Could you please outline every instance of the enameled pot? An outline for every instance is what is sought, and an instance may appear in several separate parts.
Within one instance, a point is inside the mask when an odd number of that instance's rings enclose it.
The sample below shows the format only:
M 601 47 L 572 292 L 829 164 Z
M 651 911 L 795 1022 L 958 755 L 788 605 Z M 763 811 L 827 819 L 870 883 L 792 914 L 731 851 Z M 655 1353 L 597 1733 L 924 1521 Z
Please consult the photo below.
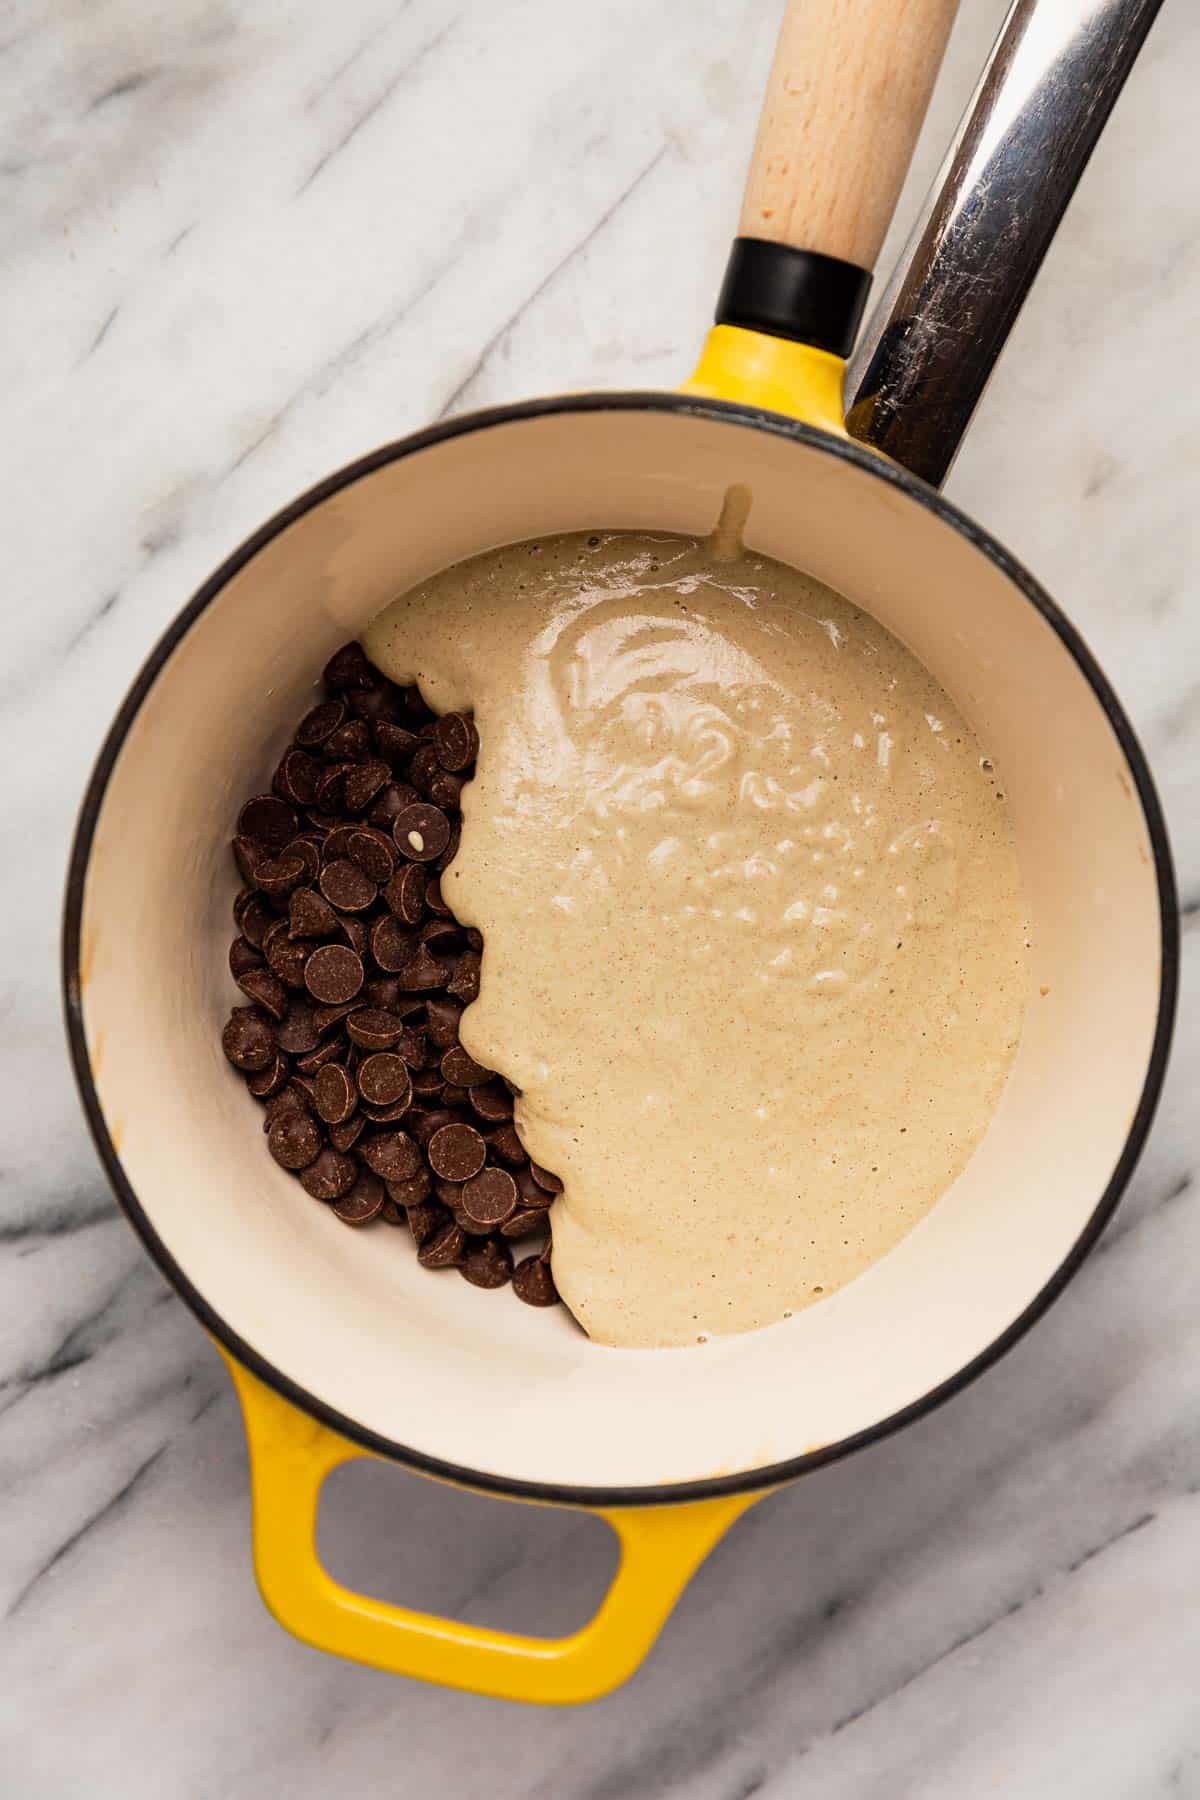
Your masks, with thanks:
M 1008 552 L 926 484 L 844 435 L 841 360 L 949 26 L 950 0 L 889 3 L 788 12 L 721 322 L 687 391 L 551 399 L 475 414 L 384 447 L 314 488 L 259 530 L 192 598 L 152 654 L 110 729 L 85 799 L 68 881 L 64 960 L 71 1046 L 91 1129 L 122 1205 L 155 1261 L 225 1352 L 242 1399 L 251 1454 L 256 1564 L 265 1599 L 283 1624 L 313 1644 L 395 1671 L 524 1700 L 575 1702 L 608 1690 L 637 1667 L 695 1565 L 757 1495 L 915 1419 L 965 1384 L 1013 1344 L 1064 1286 L 1110 1217 L 1142 1145 L 1161 1084 L 1174 1004 L 1177 940 L 1169 848 L 1149 772 L 1119 703 L 1076 630 Z M 833 1297 L 772 1328 L 682 1351 L 620 1352 L 592 1345 L 562 1313 L 538 1313 L 419 1269 L 402 1234 L 350 1233 L 264 1156 L 242 1084 L 221 1057 L 229 909 L 237 885 L 227 846 L 239 797 L 261 785 L 330 654 L 400 591 L 458 560 L 509 541 L 598 527 L 705 533 L 733 481 L 752 490 L 749 544 L 830 584 L 904 640 L 948 690 L 1003 770 L 1031 920 L 1031 987 L 1024 1038 L 992 1128 L 964 1173 L 923 1222 L 885 1258 Z M 340 1587 L 319 1567 L 312 1544 L 319 1489 L 334 1465 L 366 1453 L 493 1495 L 600 1510 L 621 1537 L 622 1564 L 599 1614 L 582 1632 L 560 1641 L 511 1636 L 393 1608 Z M 797 159 L 817 157 L 841 178 L 798 184 Z M 855 97 L 877 109 L 885 69 L 896 103 L 858 117 Z M 787 230 L 767 228 L 786 199 Z

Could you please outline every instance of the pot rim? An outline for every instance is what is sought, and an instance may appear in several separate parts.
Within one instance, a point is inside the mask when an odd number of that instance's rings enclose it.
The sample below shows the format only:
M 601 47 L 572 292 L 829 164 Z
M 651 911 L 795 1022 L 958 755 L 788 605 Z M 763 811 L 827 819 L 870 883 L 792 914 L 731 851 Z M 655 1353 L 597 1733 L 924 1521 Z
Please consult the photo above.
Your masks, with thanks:
M 1061 1294 L 1107 1226 L 1141 1155 L 1160 1097 L 1173 1029 L 1179 981 L 1180 933 L 1175 878 L 1164 816 L 1144 752 L 1120 703 L 1079 631 L 1026 569 L 996 539 L 918 477 L 857 443 L 761 408 L 664 391 L 619 391 L 530 400 L 466 414 L 382 445 L 307 489 L 246 539 L 199 588 L 151 649 L 109 728 L 85 790 L 68 863 L 62 938 L 62 980 L 70 1057 L 91 1136 L 119 1204 L 150 1257 L 210 1335 L 238 1361 L 292 1404 L 364 1450 L 429 1476 L 502 1497 L 579 1506 L 639 1506 L 685 1502 L 775 1487 L 883 1439 L 949 1400 L 1007 1353 Z M 81 931 L 85 884 L 95 830 L 113 769 L 135 718 L 164 666 L 193 624 L 235 575 L 280 533 L 325 500 L 385 465 L 452 439 L 525 419 L 601 411 L 670 413 L 754 427 L 843 460 L 894 486 L 956 531 L 1002 571 L 1053 630 L 1089 684 L 1120 745 L 1135 785 L 1151 844 L 1159 901 L 1161 944 L 1158 1011 L 1143 1087 L 1121 1151 L 1103 1193 L 1078 1238 L 1024 1311 L 974 1359 L 912 1403 L 857 1433 L 784 1461 L 728 1475 L 648 1486 L 584 1486 L 507 1477 L 446 1461 L 382 1436 L 309 1394 L 239 1336 L 198 1290 L 161 1241 L 123 1169 L 100 1106 L 84 1032 L 81 975 Z

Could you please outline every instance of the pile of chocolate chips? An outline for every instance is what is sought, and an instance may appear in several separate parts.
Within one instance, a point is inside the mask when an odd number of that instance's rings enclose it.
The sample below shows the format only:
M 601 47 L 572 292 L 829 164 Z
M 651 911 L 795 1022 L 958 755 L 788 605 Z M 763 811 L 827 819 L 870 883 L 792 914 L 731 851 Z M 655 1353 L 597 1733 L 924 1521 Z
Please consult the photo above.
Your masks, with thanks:
M 558 1299 L 550 1268 L 549 1210 L 562 1182 L 529 1159 L 513 1124 L 513 1090 L 464 1051 L 457 1035 L 462 1010 L 479 993 L 481 934 L 460 925 L 441 896 L 439 877 L 457 851 L 461 827 L 459 797 L 475 761 L 479 739 L 469 716 L 431 713 L 415 687 L 399 688 L 376 671 L 357 642 L 337 651 L 323 672 L 327 698 L 304 716 L 274 775 L 272 792 L 250 797 L 240 811 L 232 850 L 244 884 L 233 906 L 238 932 L 229 953 L 230 972 L 252 1004 L 235 1008 L 222 1034 L 223 1051 L 263 1107 L 270 1155 L 346 1225 L 406 1225 L 428 1270 L 456 1268 L 476 1287 L 512 1287 L 530 1305 L 549 1306 Z M 511 1245 L 528 1238 L 534 1253 L 515 1265 Z

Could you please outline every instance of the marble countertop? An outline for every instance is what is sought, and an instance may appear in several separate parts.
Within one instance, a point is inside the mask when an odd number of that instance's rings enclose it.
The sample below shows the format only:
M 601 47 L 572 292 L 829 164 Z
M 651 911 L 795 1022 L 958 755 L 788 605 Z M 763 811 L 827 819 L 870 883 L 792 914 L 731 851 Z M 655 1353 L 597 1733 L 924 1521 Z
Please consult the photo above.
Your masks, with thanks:
M 712 308 L 780 6 L 741 0 L 423 0 L 257 6 L 246 0 L 12 0 L 0 10 L 0 350 L 7 571 L 0 723 L 6 765 L 0 1134 L 0 1788 L 14 1800 L 161 1800 L 389 1793 L 589 1800 L 900 1797 L 1200 1795 L 1200 1305 L 1195 1089 L 1200 1048 L 1187 990 L 1168 1093 L 1133 1188 L 1096 1254 L 1048 1317 L 996 1369 L 917 1427 L 772 1497 L 738 1526 L 696 1579 L 639 1677 L 584 1711 L 527 1710 L 410 1684 L 315 1654 L 281 1634 L 260 1605 L 251 1576 L 244 1445 L 233 1395 L 215 1352 L 118 1216 L 86 1136 L 63 1055 L 56 967 L 59 896 L 72 817 L 103 728 L 146 651 L 197 583 L 264 517 L 327 470 L 435 416 L 558 387 L 671 384 L 686 372 Z M 1057 594 L 1114 676 L 1152 759 L 1173 826 L 1187 916 L 1185 980 L 1200 950 L 1200 608 L 1190 590 L 1200 553 L 1194 344 L 1200 261 L 1195 163 L 1181 148 L 1200 67 L 1200 13 L 1168 0 L 975 423 L 950 486 Z M 610 1566 L 598 1522 L 450 1494 L 392 1467 L 360 1465 L 334 1480 L 321 1540 L 333 1569 L 390 1597 L 527 1629 L 560 1629 L 586 1612 Z M 1002 0 L 966 0 L 900 216 L 910 216 L 1005 8 Z

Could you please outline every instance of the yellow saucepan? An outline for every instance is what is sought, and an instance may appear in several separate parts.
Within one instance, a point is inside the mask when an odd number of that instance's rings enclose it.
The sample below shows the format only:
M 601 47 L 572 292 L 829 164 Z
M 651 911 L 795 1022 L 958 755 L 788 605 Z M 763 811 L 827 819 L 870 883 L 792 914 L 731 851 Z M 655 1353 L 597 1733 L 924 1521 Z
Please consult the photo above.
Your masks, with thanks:
M 952 0 L 798 0 L 787 12 L 718 321 L 684 390 L 547 399 L 462 418 L 378 450 L 303 496 L 250 539 L 189 602 L 153 653 L 112 725 L 87 793 L 71 862 L 64 932 L 68 1028 L 87 1115 L 120 1201 L 150 1253 L 225 1352 L 242 1401 L 252 1466 L 255 1561 L 265 1600 L 282 1624 L 313 1645 L 396 1672 L 529 1702 L 579 1702 L 603 1693 L 634 1671 L 705 1552 L 759 1494 L 920 1416 L 1002 1354 L 1061 1289 L 1110 1216 L 1142 1144 L 1161 1083 L 1173 1008 L 1177 951 L 1169 852 L 1149 773 L 1123 712 L 1077 632 L 1005 549 L 922 482 L 846 438 L 842 409 L 843 360 L 950 26 Z M 563 1317 L 496 1303 L 467 1284 L 430 1281 L 396 1233 L 368 1243 L 318 1208 L 297 1206 L 294 1186 L 256 1146 L 244 1094 L 218 1048 L 229 997 L 223 950 L 235 880 L 226 848 L 238 797 L 261 784 L 332 651 L 402 589 L 481 549 L 555 532 L 603 527 L 705 533 L 732 482 L 752 489 L 751 546 L 810 572 L 874 614 L 929 666 L 1003 765 L 1032 925 L 1032 993 L 1022 1045 L 993 1127 L 965 1173 L 917 1230 L 855 1283 L 776 1327 L 678 1352 L 618 1352 L 591 1344 Z M 582 1632 L 554 1642 L 490 1631 L 386 1605 L 336 1584 L 317 1562 L 313 1536 L 321 1482 L 337 1464 L 371 1454 L 487 1494 L 599 1511 L 621 1539 L 621 1565 L 601 1611 Z

